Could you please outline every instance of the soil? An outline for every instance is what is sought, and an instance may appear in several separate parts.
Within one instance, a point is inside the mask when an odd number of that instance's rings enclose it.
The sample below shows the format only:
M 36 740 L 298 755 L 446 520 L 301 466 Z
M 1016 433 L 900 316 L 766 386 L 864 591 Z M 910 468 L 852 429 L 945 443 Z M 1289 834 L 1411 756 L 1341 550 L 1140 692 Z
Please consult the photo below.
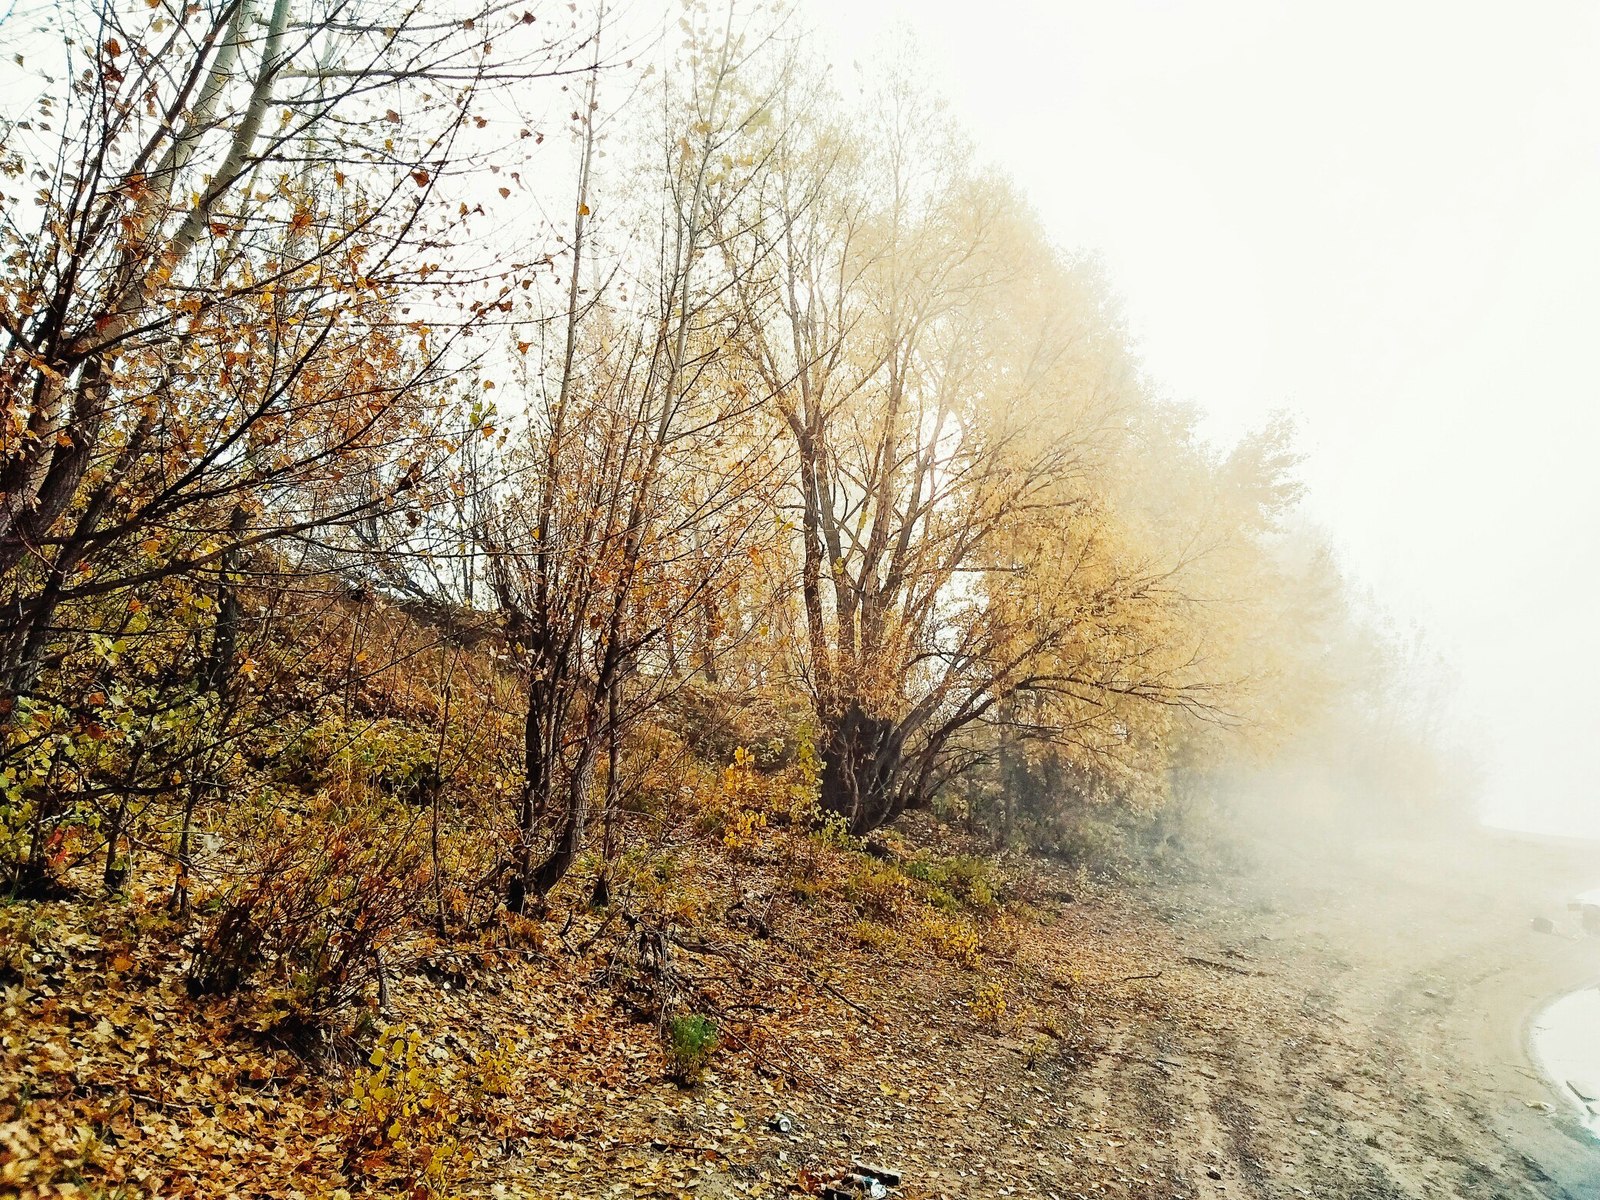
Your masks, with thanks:
M 1529 1020 L 1551 998 L 1600 976 L 1600 939 L 1583 936 L 1566 899 L 1600 881 L 1600 846 L 1486 833 L 1439 841 L 1395 841 L 1298 849 L 1256 845 L 1251 869 L 1211 882 L 1106 888 L 1039 902 L 1033 918 L 997 932 L 966 998 L 935 968 L 878 972 L 869 955 L 838 993 L 844 1022 L 820 1021 L 793 1036 L 773 1072 L 717 1078 L 675 1102 L 657 1140 L 589 1180 L 638 1180 L 651 1155 L 676 1156 L 700 1137 L 715 1139 L 737 1113 L 752 1132 L 713 1144 L 689 1185 L 699 1195 L 765 1194 L 773 1185 L 810 1186 L 857 1158 L 890 1164 L 906 1176 L 898 1195 L 1090 1197 L 1572 1197 L 1600 1196 L 1600 1146 L 1529 1057 Z M 500 1182 L 502 1192 L 545 1191 L 557 1182 L 530 1159 Z M 989 980 L 1004 988 L 1008 1009 L 997 1021 L 975 1021 L 972 996 Z M 787 1134 L 766 1129 L 766 1119 L 782 1111 L 795 1125 Z

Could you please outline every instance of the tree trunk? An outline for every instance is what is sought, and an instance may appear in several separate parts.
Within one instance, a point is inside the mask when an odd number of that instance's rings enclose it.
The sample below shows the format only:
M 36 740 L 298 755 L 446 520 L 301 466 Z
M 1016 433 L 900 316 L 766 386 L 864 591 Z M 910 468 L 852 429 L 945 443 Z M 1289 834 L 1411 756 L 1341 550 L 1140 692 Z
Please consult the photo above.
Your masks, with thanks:
M 602 818 L 602 860 L 591 898 L 591 905 L 596 908 L 603 908 L 609 905 L 611 897 L 610 886 L 611 869 L 619 849 L 619 826 L 621 818 L 620 756 L 621 752 L 621 682 L 612 682 L 608 697 L 606 794 Z
M 899 789 L 904 735 L 894 721 L 867 714 L 854 703 L 841 714 L 824 718 L 822 743 L 823 765 L 820 782 L 820 801 L 824 810 L 844 816 L 851 834 L 865 834 L 896 818 L 906 805 Z
M 564 819 L 551 852 L 527 874 L 525 885 L 527 892 L 542 898 L 564 877 L 581 849 L 589 814 L 589 793 L 593 772 L 595 753 L 592 740 L 582 748 L 568 782 Z
M 528 687 L 524 734 L 524 774 L 517 819 L 518 849 L 516 864 L 507 890 L 506 908 L 515 913 L 523 913 L 531 887 L 530 881 L 534 868 L 535 841 L 541 819 L 547 807 L 554 774 L 555 754 L 547 728 L 555 702 L 547 657 L 536 653 L 530 669 L 532 677 Z
M 211 729 L 213 743 L 197 762 L 186 790 L 177 852 L 178 872 L 170 902 L 179 917 L 188 917 L 190 898 L 189 889 L 193 874 L 193 816 L 201 799 L 216 799 L 221 791 L 215 780 L 220 745 L 230 724 L 235 680 L 234 666 L 243 614 L 238 575 L 243 565 L 241 550 L 234 544 L 225 551 L 219 564 L 218 611 L 210 653 L 200 672 L 200 686 L 214 697 L 214 709 L 206 719 Z M 242 505 L 236 505 L 230 519 L 229 534 L 237 542 L 247 528 L 248 512 Z

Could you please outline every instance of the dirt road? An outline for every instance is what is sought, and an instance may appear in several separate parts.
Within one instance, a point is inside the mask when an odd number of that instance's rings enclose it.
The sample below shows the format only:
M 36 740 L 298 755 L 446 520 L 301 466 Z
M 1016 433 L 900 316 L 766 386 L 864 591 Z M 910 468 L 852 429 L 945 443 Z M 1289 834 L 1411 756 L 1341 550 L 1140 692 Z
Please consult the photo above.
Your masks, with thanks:
M 1357 1200 L 1600 1196 L 1600 1147 L 1527 1057 L 1526 1024 L 1545 1001 L 1600 974 L 1600 939 L 1580 937 L 1566 897 L 1600 882 L 1600 847 L 1486 835 L 1443 846 L 1398 842 L 1332 849 L 1255 848 L 1253 869 L 1217 882 L 1118 889 L 1064 899 L 1052 921 L 1028 923 L 1011 944 L 992 947 L 985 972 L 1008 988 L 1009 1010 L 997 1024 L 975 1023 L 971 1003 L 946 974 L 897 971 L 893 987 L 873 986 L 870 963 L 848 988 L 873 1022 L 844 1011 L 845 1026 L 799 1031 L 787 1058 L 803 1082 L 726 1080 L 683 1100 L 668 1142 L 726 1126 L 728 1112 L 790 1111 L 798 1125 L 792 1135 L 764 1135 L 732 1173 L 706 1172 L 697 1190 L 713 1196 L 764 1194 L 765 1183 L 826 1176 L 856 1155 L 893 1162 L 906 1172 L 906 1198 L 993 1196 L 1172 1198 L 1228 1197 Z M 1538 915 L 1554 922 L 1555 934 L 1533 931 Z
M 1177 1195 L 1360 1197 L 1600 1197 L 1600 1148 L 1526 1057 L 1526 1024 L 1545 1001 L 1600 974 L 1600 940 L 1578 937 L 1577 918 L 1564 910 L 1566 897 L 1600 880 L 1600 855 L 1592 845 L 1483 836 L 1444 848 L 1395 842 L 1319 854 L 1281 850 L 1259 855 L 1258 870 L 1227 885 L 1187 889 L 1162 917 L 1190 950 L 1185 965 L 1218 974 L 1216 1018 L 1157 1010 L 1112 1032 L 1111 1051 L 1092 1068 L 1093 1086 L 1138 1140 L 1166 1133 L 1159 1171 Z M 1533 931 L 1538 915 L 1553 921 L 1555 934 Z M 1130 1060 L 1137 1087 L 1129 1096 Z

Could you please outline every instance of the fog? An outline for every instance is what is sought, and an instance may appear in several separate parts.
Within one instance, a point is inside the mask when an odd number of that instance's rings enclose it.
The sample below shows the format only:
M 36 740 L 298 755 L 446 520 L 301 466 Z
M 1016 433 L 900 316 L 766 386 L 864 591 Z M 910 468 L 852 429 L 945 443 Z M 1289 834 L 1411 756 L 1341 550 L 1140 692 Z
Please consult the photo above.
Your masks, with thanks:
M 1226 440 L 1282 408 L 1299 421 L 1309 513 L 1330 531 L 1350 574 L 1401 627 L 1417 626 L 1459 678 L 1450 722 L 1483 770 L 1483 812 L 1491 823 L 1541 831 L 1600 835 L 1590 746 L 1599 721 L 1600 634 L 1593 616 L 1600 493 L 1591 467 L 1600 366 L 1591 350 L 1600 316 L 1600 10 L 1582 3 L 1297 5 L 1141 0 L 1112 4 L 1029 2 L 981 6 L 902 0 L 872 5 L 806 0 L 845 71 L 902 28 L 912 29 L 927 69 L 973 132 L 982 153 L 1020 181 L 1057 238 L 1103 258 L 1159 390 L 1203 409 L 1207 434 Z

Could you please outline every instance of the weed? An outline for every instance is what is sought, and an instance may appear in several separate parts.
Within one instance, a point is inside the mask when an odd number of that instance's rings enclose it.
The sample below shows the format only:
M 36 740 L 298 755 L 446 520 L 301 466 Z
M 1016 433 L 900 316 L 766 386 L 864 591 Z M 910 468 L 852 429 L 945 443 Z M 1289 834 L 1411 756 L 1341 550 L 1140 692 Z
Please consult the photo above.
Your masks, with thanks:
M 969 924 L 942 914 L 930 914 L 922 920 L 919 931 L 923 939 L 943 957 L 969 970 L 977 970 L 981 964 L 979 937 L 976 929 Z
M 998 1025 L 1006 1011 L 1007 1005 L 1003 987 L 997 980 L 983 980 L 976 986 L 969 1006 L 975 1018 L 985 1024 Z
M 667 1021 L 664 1029 L 667 1054 L 672 1075 L 684 1083 L 692 1083 L 697 1081 L 718 1045 L 718 1033 L 716 1023 L 710 1018 L 700 1014 L 685 1014 L 672 1017 Z
M 900 942 L 899 935 L 893 930 L 874 921 L 863 919 L 855 922 L 849 927 L 849 936 L 856 945 L 879 954 L 885 954 L 897 948 Z

